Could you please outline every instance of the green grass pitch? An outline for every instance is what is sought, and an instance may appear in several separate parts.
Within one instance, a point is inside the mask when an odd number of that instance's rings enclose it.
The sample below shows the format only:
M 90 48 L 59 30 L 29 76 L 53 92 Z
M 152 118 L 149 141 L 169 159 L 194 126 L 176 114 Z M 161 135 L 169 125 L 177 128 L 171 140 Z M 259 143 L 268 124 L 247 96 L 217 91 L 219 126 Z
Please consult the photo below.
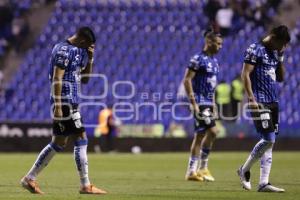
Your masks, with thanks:
M 169 153 L 147 154 L 134 155 L 130 154 L 89 154 L 89 168 L 91 181 L 96 185 L 107 190 L 110 194 L 103 196 L 82 195 L 78 194 L 79 182 L 72 154 L 61 154 L 57 155 L 39 177 L 39 183 L 42 189 L 46 194 L 42 196 L 36 195 L 32 195 L 19 186 L 19 180 L 31 166 L 36 157 L 36 154 L 0 154 L 0 199 L 11 200 L 33 200 L 37 199 L 50 200 L 60 199 L 64 200 L 85 199 L 94 199 L 147 200 L 165 199 L 180 200 L 198 199 L 209 200 L 253 200 L 257 199 L 268 200 L 295 200 L 300 199 L 300 174 L 299 170 L 300 160 L 300 152 L 274 152 L 273 157 L 273 166 L 271 174 L 271 183 L 285 188 L 287 192 L 282 194 L 260 193 L 256 192 L 259 173 L 258 164 L 252 171 L 252 191 L 244 191 L 241 187 L 236 172 L 236 168 L 247 158 L 247 153 L 239 153 L 233 152 L 227 153 L 213 152 L 210 157 L 209 168 L 217 180 L 213 183 L 203 182 L 188 182 L 184 180 L 184 176 L 187 164 L 188 157 L 188 153 Z

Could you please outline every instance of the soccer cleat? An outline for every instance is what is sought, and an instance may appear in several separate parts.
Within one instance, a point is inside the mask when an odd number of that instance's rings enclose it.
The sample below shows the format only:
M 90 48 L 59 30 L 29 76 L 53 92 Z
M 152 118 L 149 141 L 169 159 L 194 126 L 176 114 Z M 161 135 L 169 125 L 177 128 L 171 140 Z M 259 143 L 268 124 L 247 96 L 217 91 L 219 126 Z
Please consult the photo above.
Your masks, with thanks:
M 250 171 L 244 172 L 243 173 L 242 167 L 242 165 L 237 171 L 237 173 L 240 178 L 241 184 L 245 190 L 251 190 L 250 175 Z
M 269 183 L 268 184 L 260 185 L 259 184 L 258 191 L 259 192 L 267 192 L 282 193 L 286 191 L 284 189 L 273 186 Z
M 186 174 L 185 179 L 189 181 L 204 181 L 203 177 L 196 175 L 198 174 L 194 172 L 190 172 Z
M 197 175 L 203 177 L 204 180 L 210 182 L 216 181 L 215 180 L 215 178 L 211 175 L 210 171 L 206 168 L 207 169 L 202 169 L 198 170 Z
M 36 194 L 44 194 L 44 192 L 42 192 L 37 183 L 35 180 L 32 180 L 26 177 L 23 177 L 20 182 L 23 188 L 27 189 L 30 192 Z
M 98 195 L 107 194 L 107 192 L 94 186 L 94 185 L 91 184 L 87 186 L 82 186 L 79 191 L 80 194 L 94 194 Z

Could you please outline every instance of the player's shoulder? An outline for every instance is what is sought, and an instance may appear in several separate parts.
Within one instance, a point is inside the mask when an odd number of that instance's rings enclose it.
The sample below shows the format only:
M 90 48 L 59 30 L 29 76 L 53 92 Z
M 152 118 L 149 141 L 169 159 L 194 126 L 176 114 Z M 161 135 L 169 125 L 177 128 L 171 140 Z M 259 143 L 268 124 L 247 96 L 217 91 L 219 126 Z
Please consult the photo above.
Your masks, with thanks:
M 246 53 L 251 54 L 260 55 L 265 48 L 260 42 L 256 42 L 251 44 L 250 44 L 247 49 L 246 52 Z
M 259 45 L 256 41 L 255 43 L 251 43 L 247 48 L 247 51 L 253 51 L 258 50 L 256 49 L 260 46 Z
M 190 60 L 190 62 L 196 63 L 200 63 L 205 57 L 205 55 L 201 52 L 199 53 L 197 53 L 192 56 Z
M 56 44 L 54 48 L 59 52 L 60 51 L 67 52 L 72 51 L 73 48 L 74 47 L 67 42 L 65 41 L 62 42 L 60 42 Z
M 58 56 L 68 57 L 74 54 L 71 52 L 75 51 L 73 49 L 74 46 L 70 45 L 69 43 L 65 41 L 66 42 L 61 42 L 56 44 L 53 50 L 52 54 Z

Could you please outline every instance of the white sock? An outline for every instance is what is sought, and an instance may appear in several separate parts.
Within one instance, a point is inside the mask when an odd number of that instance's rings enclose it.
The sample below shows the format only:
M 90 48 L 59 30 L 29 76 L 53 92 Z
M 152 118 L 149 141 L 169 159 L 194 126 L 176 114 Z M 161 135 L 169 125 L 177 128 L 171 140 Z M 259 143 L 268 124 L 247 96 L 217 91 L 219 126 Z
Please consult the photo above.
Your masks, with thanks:
M 243 166 L 242 170 L 245 172 L 250 170 L 250 169 L 256 161 L 262 157 L 266 150 L 273 146 L 273 143 L 269 141 L 267 141 L 263 139 L 261 139 L 254 147 L 251 153 L 246 161 Z
M 199 160 L 199 157 L 197 156 L 190 156 L 188 166 L 188 173 L 196 173 L 197 168 Z
M 269 177 L 271 169 L 272 161 L 272 147 L 268 149 L 267 150 L 263 155 L 261 158 L 260 176 L 259 186 L 260 185 L 264 185 L 268 183 L 269 183 Z
M 77 168 L 80 178 L 80 182 L 82 186 L 86 186 L 90 185 L 90 183 L 88 175 L 88 168 L 87 149 L 87 140 L 80 140 L 75 142 L 74 151 L 74 157 Z
M 198 168 L 200 169 L 204 169 L 208 168 L 208 158 L 210 151 L 210 149 L 203 148 L 202 150 L 201 148 L 200 155 L 200 164 Z
M 62 149 L 62 147 L 60 147 L 52 143 L 50 143 L 41 151 L 32 167 L 27 174 L 26 177 L 32 180 L 35 180 L 37 176 L 48 164 L 55 154 L 57 152 L 61 151 Z

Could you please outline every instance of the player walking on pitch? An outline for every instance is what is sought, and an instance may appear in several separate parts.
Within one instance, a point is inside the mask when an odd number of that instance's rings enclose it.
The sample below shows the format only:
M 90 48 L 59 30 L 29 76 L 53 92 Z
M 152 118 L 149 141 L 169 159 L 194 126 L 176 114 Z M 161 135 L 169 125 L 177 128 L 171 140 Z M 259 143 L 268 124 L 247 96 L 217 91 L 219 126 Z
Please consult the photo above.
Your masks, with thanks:
M 185 89 L 191 104 L 191 109 L 194 115 L 195 121 L 195 132 L 193 142 L 192 141 L 190 156 L 188 164 L 188 168 L 185 176 L 186 180 L 201 181 L 213 181 L 215 180 L 208 169 L 208 159 L 210 152 L 218 131 L 215 124 L 214 115 L 214 98 L 215 88 L 217 84 L 217 75 L 219 71 L 218 60 L 213 56 L 218 53 L 222 46 L 223 39 L 222 41 L 221 35 L 210 30 L 204 34 L 205 44 L 202 52 L 192 57 L 185 73 L 184 82 Z
M 258 189 L 258 192 L 284 192 L 285 190 L 271 185 L 269 182 L 269 175 L 271 170 L 272 160 L 272 149 L 275 142 L 276 135 L 278 134 L 279 111 L 278 104 L 279 98 L 277 82 L 281 82 L 284 80 L 285 68 L 283 64 L 284 56 L 283 56 L 285 48 L 290 41 L 290 35 L 286 26 L 281 25 L 272 29 L 268 35 L 259 42 L 250 45 L 245 54 L 242 75 L 243 83 L 248 96 L 249 104 L 256 129 L 262 138 L 254 147 L 245 163 L 239 168 L 238 173 L 243 187 L 247 190 L 251 190 L 250 177 L 250 169 L 256 161 L 260 159 L 260 177 Z
M 52 141 L 41 151 L 32 167 L 27 174 L 27 175 L 22 178 L 21 185 L 32 193 L 43 194 L 36 181 L 38 175 L 47 165 L 56 153 L 62 151 L 68 140 L 71 137 L 74 141 L 74 158 L 80 178 L 80 182 L 81 184 L 79 192 L 82 194 L 105 194 L 106 191 L 99 189 L 91 184 L 88 175 L 87 142 L 88 144 L 87 138 L 80 114 L 78 110 L 79 99 L 78 94 L 78 87 L 80 80 L 84 83 L 88 83 L 88 75 L 91 74 L 92 70 L 94 51 L 94 46 L 96 39 L 92 30 L 88 27 L 82 27 L 77 30 L 76 34 L 69 38 L 65 41 L 57 44 L 53 47 L 50 63 L 49 77 L 51 84 L 51 103 L 53 110 L 54 119 L 53 120 L 53 134 Z M 82 80 L 81 75 L 83 75 Z

